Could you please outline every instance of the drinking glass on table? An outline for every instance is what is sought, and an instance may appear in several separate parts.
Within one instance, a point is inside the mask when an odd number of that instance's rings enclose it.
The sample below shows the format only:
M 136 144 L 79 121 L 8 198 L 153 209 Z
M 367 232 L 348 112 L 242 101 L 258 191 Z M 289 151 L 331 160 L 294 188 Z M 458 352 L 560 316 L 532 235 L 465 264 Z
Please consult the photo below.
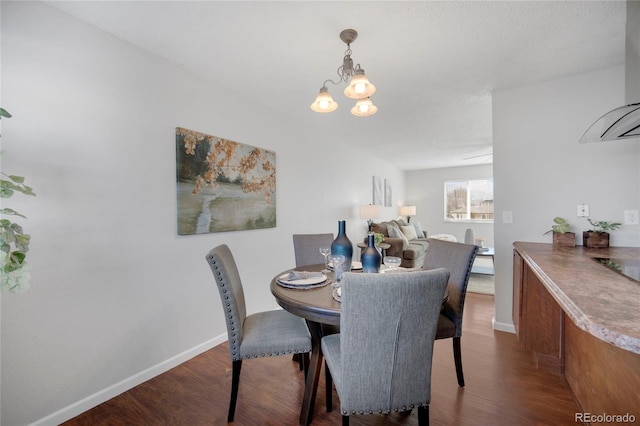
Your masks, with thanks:
M 385 256 L 384 259 L 384 263 L 388 268 L 390 272 L 394 271 L 401 263 L 401 258 L 392 256 Z
M 344 255 L 329 255 L 329 261 L 333 268 L 335 275 L 335 281 L 333 284 L 334 287 L 339 287 L 340 283 L 342 279 L 343 265 L 346 259 Z
M 329 272 L 328 270 L 328 266 L 327 261 L 328 263 L 328 257 L 331 252 L 331 251 L 330 247 L 320 247 L 319 249 L 320 253 L 324 256 L 324 261 L 325 265 L 323 271 L 321 272 L 325 273 Z

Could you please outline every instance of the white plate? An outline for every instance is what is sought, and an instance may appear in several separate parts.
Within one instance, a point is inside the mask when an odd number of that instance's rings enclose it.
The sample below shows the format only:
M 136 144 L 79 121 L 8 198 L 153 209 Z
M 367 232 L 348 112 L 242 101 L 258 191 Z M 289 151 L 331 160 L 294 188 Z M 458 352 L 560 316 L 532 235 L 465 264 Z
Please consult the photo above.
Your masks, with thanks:
M 282 275 L 278 278 L 278 282 L 288 287 L 298 287 L 298 286 L 302 287 L 307 286 L 316 285 L 326 282 L 327 278 L 324 274 L 308 278 L 293 280 L 288 280 L 287 278 L 289 274 L 287 273 Z
M 351 270 L 361 270 L 363 269 L 362 264 L 361 262 L 357 261 L 352 261 Z M 329 261 L 328 265 L 328 269 L 330 270 L 334 270 L 334 268 L 333 266 Z
M 334 288 L 332 292 L 332 296 L 334 300 L 338 301 L 336 302 L 341 302 L 341 295 L 340 288 Z

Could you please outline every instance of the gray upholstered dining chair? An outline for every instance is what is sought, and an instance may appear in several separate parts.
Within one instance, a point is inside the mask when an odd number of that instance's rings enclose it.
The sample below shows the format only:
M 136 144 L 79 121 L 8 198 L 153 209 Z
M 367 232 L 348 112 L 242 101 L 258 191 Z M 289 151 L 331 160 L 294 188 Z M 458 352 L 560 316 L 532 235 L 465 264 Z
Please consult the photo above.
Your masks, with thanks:
M 323 337 L 321 343 L 322 352 L 333 379 L 340 401 L 340 408 L 344 425 L 349 423 L 349 416 L 355 414 L 367 414 L 388 413 L 394 411 L 409 411 L 418 406 L 419 425 L 428 425 L 431 385 L 431 371 L 433 348 L 438 318 L 449 275 L 446 269 L 393 274 L 367 274 L 345 273 L 342 283 L 340 333 Z
M 232 422 L 234 418 L 242 361 L 251 358 L 299 353 L 305 354 L 308 361 L 308 355 L 311 350 L 311 339 L 306 325 L 303 319 L 283 310 L 277 310 L 255 313 L 247 316 L 242 283 L 233 255 L 227 245 L 219 245 L 211 250 L 205 257 L 210 267 L 219 291 L 225 316 L 227 329 L 229 350 L 232 363 L 232 385 L 228 416 L 228 422 Z
M 319 251 L 320 247 L 330 247 L 334 239 L 333 233 L 326 233 L 322 234 L 293 234 L 293 241 L 296 267 L 300 267 L 317 264 L 323 264 L 325 261 L 324 257 Z
M 293 234 L 293 240 L 296 268 L 312 265 L 321 264 L 325 263 L 325 257 L 319 252 L 320 247 L 331 247 L 334 237 L 333 233 L 320 233 L 316 234 Z M 323 334 L 330 334 L 338 332 L 338 327 L 323 325 Z M 299 355 L 296 355 L 292 358 L 300 363 L 301 371 L 304 367 Z M 326 372 L 325 379 L 330 382 L 330 376 Z M 330 394 L 331 390 L 329 388 L 326 393 Z
M 462 366 L 461 351 L 461 343 L 463 312 L 467 288 L 473 264 L 478 250 L 479 246 L 441 240 L 430 239 L 428 248 L 422 269 L 428 270 L 436 268 L 447 268 L 450 272 L 448 287 L 449 296 L 439 317 L 436 339 L 452 338 L 454 359 L 458 383 L 461 388 L 465 386 Z

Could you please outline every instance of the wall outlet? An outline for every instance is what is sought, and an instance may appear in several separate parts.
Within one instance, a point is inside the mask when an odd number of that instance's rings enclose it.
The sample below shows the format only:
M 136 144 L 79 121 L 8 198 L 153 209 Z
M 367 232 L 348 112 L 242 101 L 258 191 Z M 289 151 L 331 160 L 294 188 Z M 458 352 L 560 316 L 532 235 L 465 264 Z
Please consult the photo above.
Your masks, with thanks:
M 625 210 L 624 213 L 624 224 L 627 225 L 637 225 L 640 223 L 639 220 L 639 214 L 638 210 Z
M 513 212 L 511 211 L 503 211 L 503 223 L 505 224 L 509 224 L 513 223 Z
M 577 207 L 577 217 L 589 217 L 589 204 L 578 204 Z

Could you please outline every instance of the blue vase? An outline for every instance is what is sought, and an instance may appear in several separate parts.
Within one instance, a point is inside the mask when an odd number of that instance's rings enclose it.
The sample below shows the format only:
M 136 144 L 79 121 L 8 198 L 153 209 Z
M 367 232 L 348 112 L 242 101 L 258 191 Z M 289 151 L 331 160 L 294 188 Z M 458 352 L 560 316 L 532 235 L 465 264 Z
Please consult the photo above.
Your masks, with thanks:
M 368 244 L 366 248 L 362 251 L 361 258 L 362 265 L 363 269 L 363 273 L 379 273 L 382 260 L 381 254 L 375 246 L 375 236 L 372 234 L 368 234 Z
M 345 226 L 345 220 L 338 221 L 338 234 L 334 241 L 332 242 L 331 247 L 331 255 L 342 255 L 345 257 L 345 261 L 342 267 L 342 271 L 350 271 L 352 262 L 353 254 L 353 246 L 351 242 L 346 235 Z

